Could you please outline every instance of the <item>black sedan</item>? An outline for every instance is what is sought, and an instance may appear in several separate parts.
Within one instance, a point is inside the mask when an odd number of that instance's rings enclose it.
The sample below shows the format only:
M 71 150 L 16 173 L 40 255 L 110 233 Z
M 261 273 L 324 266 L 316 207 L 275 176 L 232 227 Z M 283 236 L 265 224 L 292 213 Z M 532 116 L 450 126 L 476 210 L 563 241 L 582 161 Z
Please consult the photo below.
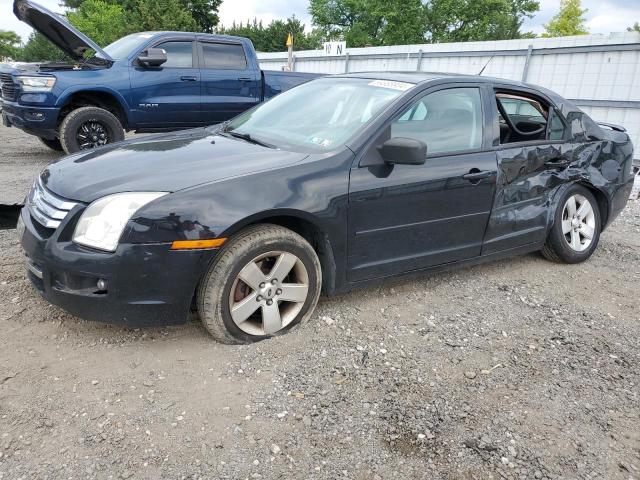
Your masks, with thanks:
M 597 246 L 600 234 L 625 207 L 632 185 L 632 144 L 621 127 L 599 126 L 574 105 L 548 90 L 508 81 L 481 77 L 426 74 L 374 73 L 325 77 L 292 89 L 222 125 L 137 139 L 69 156 L 47 167 L 36 181 L 22 211 L 18 229 L 27 258 L 28 277 L 47 300 L 83 318 L 135 326 L 154 326 L 185 322 L 190 309 L 196 309 L 208 331 L 219 341 L 230 343 L 251 342 L 284 332 L 310 317 L 321 293 L 332 294 L 407 272 L 450 268 L 540 250 L 550 260 L 573 263 L 588 259 Z

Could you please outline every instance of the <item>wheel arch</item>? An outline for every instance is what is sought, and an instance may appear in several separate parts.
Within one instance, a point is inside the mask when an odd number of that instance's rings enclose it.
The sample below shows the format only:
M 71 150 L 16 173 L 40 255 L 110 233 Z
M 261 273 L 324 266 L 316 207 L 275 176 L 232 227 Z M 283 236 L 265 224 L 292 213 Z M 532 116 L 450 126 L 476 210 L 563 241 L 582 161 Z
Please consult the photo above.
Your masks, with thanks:
M 556 190 L 551 201 L 553 205 L 551 212 L 555 212 L 559 205 L 560 199 L 564 192 L 573 185 L 579 185 L 591 192 L 594 196 L 598 205 L 601 222 L 601 231 L 603 231 L 607 225 L 609 214 L 609 200 L 606 194 L 591 183 L 587 181 L 582 180 L 575 182 L 565 183 L 559 186 Z M 549 217 L 548 230 L 552 227 L 554 220 L 554 216 L 552 213 Z
M 608 223 L 609 211 L 609 200 L 606 194 L 592 184 L 585 181 L 581 181 L 576 183 L 584 187 L 592 193 L 596 199 L 599 208 L 601 223 L 601 231 L 605 231 L 604 230 Z
M 80 88 L 67 90 L 59 99 L 60 113 L 58 119 L 59 124 L 69 112 L 78 108 L 88 106 L 93 106 L 105 109 L 117 117 L 125 130 L 130 130 L 130 120 L 128 111 L 128 107 L 124 98 L 116 91 L 101 87 L 91 88 L 84 87 Z
M 321 227 L 318 219 L 312 215 L 302 211 L 287 209 L 278 209 L 280 210 L 266 211 L 253 215 L 242 220 L 227 228 L 220 236 L 229 237 L 249 226 L 260 224 L 275 224 L 293 231 L 307 240 L 318 256 L 322 270 L 322 291 L 326 294 L 332 294 L 336 289 L 336 265 L 332 243 L 326 231 Z

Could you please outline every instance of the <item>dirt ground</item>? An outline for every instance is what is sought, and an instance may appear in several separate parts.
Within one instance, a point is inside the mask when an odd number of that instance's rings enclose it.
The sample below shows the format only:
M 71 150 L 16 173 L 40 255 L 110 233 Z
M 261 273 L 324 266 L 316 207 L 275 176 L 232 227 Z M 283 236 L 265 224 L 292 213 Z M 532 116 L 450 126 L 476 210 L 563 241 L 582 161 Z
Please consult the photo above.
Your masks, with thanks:
M 604 235 L 592 260 L 577 266 L 554 264 L 535 254 L 446 273 L 407 278 L 321 301 L 313 319 L 285 336 L 250 346 L 223 346 L 212 341 L 195 317 L 183 326 L 136 331 L 79 320 L 42 300 L 27 281 L 14 230 L 0 230 L 0 479 L 242 479 L 246 478 L 345 479 L 640 479 L 640 304 L 640 201 L 634 200 Z M 37 173 L 55 156 L 36 140 L 13 129 L 0 128 L 0 203 L 20 202 Z

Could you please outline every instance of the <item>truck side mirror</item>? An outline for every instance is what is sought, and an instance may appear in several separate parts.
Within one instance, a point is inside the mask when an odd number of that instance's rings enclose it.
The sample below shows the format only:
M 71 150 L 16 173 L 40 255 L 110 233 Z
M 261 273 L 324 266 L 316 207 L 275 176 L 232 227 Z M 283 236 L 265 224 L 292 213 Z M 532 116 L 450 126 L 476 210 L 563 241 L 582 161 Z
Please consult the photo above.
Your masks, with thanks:
M 165 50 L 161 48 L 149 48 L 139 56 L 138 55 L 138 60 L 141 65 L 147 67 L 159 67 L 167 61 L 167 55 Z

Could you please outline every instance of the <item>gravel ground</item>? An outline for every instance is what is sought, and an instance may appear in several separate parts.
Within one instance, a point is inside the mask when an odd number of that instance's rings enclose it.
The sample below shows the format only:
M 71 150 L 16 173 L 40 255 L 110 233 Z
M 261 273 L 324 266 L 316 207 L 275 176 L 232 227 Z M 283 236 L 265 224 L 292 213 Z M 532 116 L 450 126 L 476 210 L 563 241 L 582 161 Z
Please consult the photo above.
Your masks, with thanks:
M 437 275 L 407 278 L 321 301 L 313 319 L 290 334 L 251 346 L 230 347 L 214 343 L 195 318 L 183 326 L 159 329 L 131 330 L 79 320 L 40 299 L 26 279 L 14 230 L 0 230 L 0 479 L 208 479 L 277 478 L 365 480 L 395 478 L 456 479 L 640 479 L 640 333 L 638 291 L 640 276 L 640 201 L 634 200 L 601 238 L 601 245 L 589 262 L 575 266 L 553 264 L 534 254 Z M 53 157 L 36 139 L 0 128 L 0 198 L 20 201 L 36 173 Z

